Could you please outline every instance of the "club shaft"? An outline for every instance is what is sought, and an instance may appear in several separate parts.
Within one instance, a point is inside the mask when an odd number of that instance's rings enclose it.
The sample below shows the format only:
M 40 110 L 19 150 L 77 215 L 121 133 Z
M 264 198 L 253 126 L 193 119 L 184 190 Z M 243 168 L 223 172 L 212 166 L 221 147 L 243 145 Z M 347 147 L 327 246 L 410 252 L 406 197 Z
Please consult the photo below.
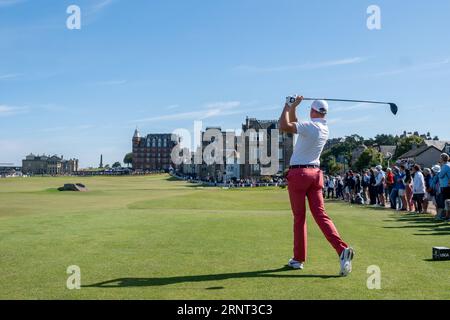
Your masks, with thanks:
M 316 100 L 322 100 L 340 102 L 347 102 L 364 103 L 383 104 L 391 104 L 387 102 L 370 101 L 358 100 L 336 99 L 320 98 L 303 98 L 303 100 L 311 101 Z

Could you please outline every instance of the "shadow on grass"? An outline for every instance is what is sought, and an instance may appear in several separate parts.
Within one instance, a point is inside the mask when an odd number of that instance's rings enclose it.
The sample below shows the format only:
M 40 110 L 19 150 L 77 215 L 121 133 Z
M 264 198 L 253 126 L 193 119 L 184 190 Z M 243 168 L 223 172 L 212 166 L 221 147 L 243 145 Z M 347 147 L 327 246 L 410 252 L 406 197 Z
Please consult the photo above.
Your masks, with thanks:
M 287 266 L 277 269 L 247 272 L 201 275 L 165 277 L 159 278 L 119 278 L 84 286 L 83 287 L 111 288 L 126 287 L 143 287 L 162 286 L 181 283 L 201 282 L 208 281 L 216 281 L 232 279 L 249 278 L 260 278 L 264 277 L 271 278 L 319 278 L 323 279 L 338 278 L 340 277 L 337 275 L 320 275 L 300 274 L 292 275 L 273 274 L 281 272 L 294 271 Z M 221 289 L 224 287 L 211 287 L 207 289 L 214 290 Z
M 433 216 L 429 215 L 420 215 L 409 214 L 405 215 L 401 215 L 395 216 L 390 220 L 384 220 L 387 222 L 399 222 L 403 225 L 395 226 L 388 226 L 382 227 L 388 229 L 418 229 L 417 231 L 421 233 L 414 233 L 414 235 L 423 236 L 439 236 L 450 235 L 450 226 L 447 222 L 443 221 L 435 220 Z

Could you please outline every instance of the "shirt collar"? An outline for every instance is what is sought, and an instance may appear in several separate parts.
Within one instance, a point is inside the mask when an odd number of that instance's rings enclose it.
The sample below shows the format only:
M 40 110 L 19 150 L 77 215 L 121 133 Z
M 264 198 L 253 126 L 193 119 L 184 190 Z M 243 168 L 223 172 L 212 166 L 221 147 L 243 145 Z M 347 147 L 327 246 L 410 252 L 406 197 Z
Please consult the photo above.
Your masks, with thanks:
M 327 123 L 327 120 L 324 118 L 311 118 L 311 121 L 315 122 L 319 122 L 325 124 Z

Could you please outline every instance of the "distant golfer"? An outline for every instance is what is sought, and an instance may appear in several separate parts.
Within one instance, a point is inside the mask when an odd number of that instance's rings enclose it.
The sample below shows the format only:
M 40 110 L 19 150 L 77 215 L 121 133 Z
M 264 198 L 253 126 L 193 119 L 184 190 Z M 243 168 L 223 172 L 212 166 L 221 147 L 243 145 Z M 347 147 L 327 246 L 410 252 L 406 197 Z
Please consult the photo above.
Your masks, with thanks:
M 298 135 L 298 137 L 290 163 L 289 171 L 287 176 L 290 201 L 294 217 L 294 256 L 287 264 L 294 269 L 303 269 L 303 265 L 306 260 L 307 242 L 306 213 L 305 197 L 308 197 L 309 207 L 316 222 L 327 239 L 336 251 L 340 258 L 340 276 L 346 276 L 351 272 L 352 268 L 351 262 L 353 258 L 354 252 L 341 238 L 334 224 L 325 212 L 323 195 L 322 191 L 324 186 L 323 174 L 320 168 L 320 156 L 329 135 L 329 131 L 325 117 L 328 111 L 327 101 L 317 100 L 312 103 L 310 113 L 311 121 L 298 121 L 296 114 L 296 109 L 303 100 L 303 96 L 288 99 L 280 118 L 280 127 L 281 131 Z

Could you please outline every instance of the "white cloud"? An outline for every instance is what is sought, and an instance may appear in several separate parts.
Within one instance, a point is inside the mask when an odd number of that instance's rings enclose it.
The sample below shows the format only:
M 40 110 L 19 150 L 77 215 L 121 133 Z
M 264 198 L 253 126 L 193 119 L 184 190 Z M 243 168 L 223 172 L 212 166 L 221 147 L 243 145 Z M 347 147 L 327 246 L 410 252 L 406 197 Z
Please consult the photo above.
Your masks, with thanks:
M 425 63 L 421 64 L 413 65 L 409 67 L 402 68 L 390 70 L 385 71 L 373 74 L 375 76 L 389 76 L 401 74 L 403 73 L 415 71 L 416 72 L 420 71 L 424 71 L 433 69 L 437 69 L 447 65 L 450 65 L 450 58 L 448 58 L 443 60 L 439 61 Z
M 172 104 L 174 105 L 170 105 L 166 107 L 167 110 L 171 110 L 180 108 L 181 106 L 178 104 Z
M 372 109 L 376 107 L 379 107 L 379 105 L 377 105 L 366 103 L 359 103 L 357 104 L 353 104 L 346 106 L 342 106 L 332 107 L 330 108 L 330 112 L 341 112 L 345 111 L 345 112 L 349 111 L 358 110 L 363 110 Z
M 101 1 L 100 1 L 93 6 L 94 9 L 99 10 L 100 10 L 110 5 L 113 1 L 114 0 L 103 0 Z
M 21 76 L 23 74 L 16 73 L 12 73 L 14 74 L 6 74 L 0 75 L 0 81 L 3 80 L 8 80 L 17 78 Z
M 26 0 L 0 0 L 0 7 L 4 7 L 11 6 L 18 4 L 19 4 L 25 1 Z
M 66 126 L 50 127 L 40 130 L 40 132 L 51 132 L 66 131 L 81 130 L 85 130 L 90 129 L 96 127 L 93 125 L 86 124 L 84 125 L 70 126 Z
M 19 114 L 27 113 L 29 109 L 28 107 L 20 107 L 5 105 L 0 105 L 0 117 L 11 116 Z
M 327 123 L 330 125 L 341 125 L 358 124 L 367 122 L 371 120 L 372 118 L 372 120 L 374 119 L 369 116 L 362 116 L 364 117 L 350 118 L 344 118 L 346 119 L 340 118 L 334 118 L 328 119 Z
M 242 104 L 238 101 L 232 101 L 228 102 L 219 102 L 209 103 L 205 105 L 205 108 L 210 109 L 222 109 L 220 110 L 226 109 L 230 109 L 235 108 L 240 106 Z
M 148 122 L 154 122 L 167 120 L 171 120 L 175 121 L 180 120 L 202 120 L 215 117 L 225 116 L 243 113 L 247 110 L 239 109 L 241 110 L 234 110 L 242 105 L 237 101 L 231 101 L 229 102 L 215 102 L 206 104 L 202 109 L 194 111 L 170 114 L 140 119 L 135 120 L 132 122 L 139 122 L 137 123 Z
M 236 71 L 240 71 L 254 73 L 264 73 L 279 72 L 297 70 L 309 70 L 318 69 L 336 66 L 348 65 L 361 63 L 369 59 L 368 58 L 358 57 L 335 60 L 326 61 L 314 63 L 308 63 L 297 65 L 274 66 L 272 67 L 263 67 L 244 65 L 239 66 L 235 68 Z
M 92 85 L 99 86 L 108 86 L 121 85 L 127 83 L 127 80 L 107 80 L 105 81 L 100 81 L 92 83 Z

